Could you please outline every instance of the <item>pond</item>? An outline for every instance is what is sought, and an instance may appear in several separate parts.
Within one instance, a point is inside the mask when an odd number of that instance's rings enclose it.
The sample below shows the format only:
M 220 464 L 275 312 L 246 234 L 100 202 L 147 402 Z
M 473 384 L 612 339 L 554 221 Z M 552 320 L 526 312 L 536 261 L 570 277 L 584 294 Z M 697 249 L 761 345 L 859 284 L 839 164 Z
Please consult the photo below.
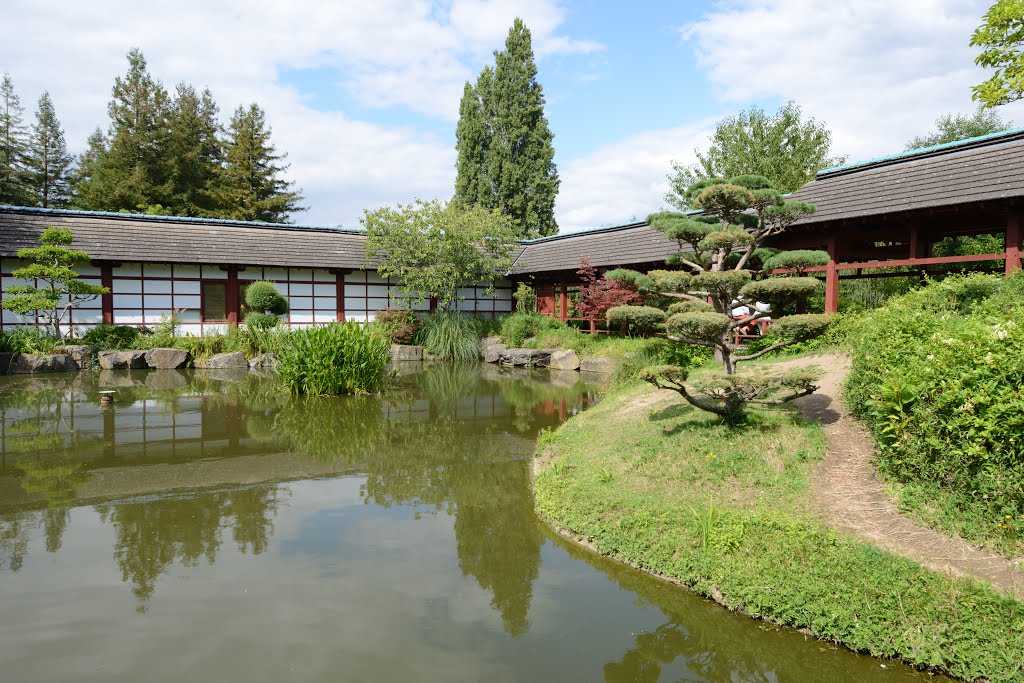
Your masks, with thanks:
M 549 533 L 533 514 L 528 464 L 538 435 L 596 401 L 598 389 L 573 373 L 500 370 L 492 366 L 436 365 L 407 369 L 385 397 L 296 399 L 280 395 L 273 380 L 245 374 L 164 371 L 87 373 L 44 377 L 0 377 L 0 670 L 9 681 L 499 681 L 907 681 L 931 678 L 894 663 L 884 663 L 737 615 L 679 589 L 580 550 Z M 113 404 L 100 405 L 100 390 L 115 390 Z

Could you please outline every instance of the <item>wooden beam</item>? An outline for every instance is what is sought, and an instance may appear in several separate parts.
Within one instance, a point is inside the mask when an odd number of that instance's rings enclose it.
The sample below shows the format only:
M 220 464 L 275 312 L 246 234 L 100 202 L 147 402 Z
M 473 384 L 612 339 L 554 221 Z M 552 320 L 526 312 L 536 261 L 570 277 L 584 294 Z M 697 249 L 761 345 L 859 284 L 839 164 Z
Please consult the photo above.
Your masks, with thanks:
M 336 281 L 336 321 L 340 322 L 344 322 L 346 317 L 345 306 L 345 277 L 346 271 L 340 270 L 335 271 Z
M 1022 232 L 1022 216 L 1020 210 L 1011 210 L 1007 223 L 1005 235 L 1005 273 L 1009 274 L 1021 268 Z
M 561 321 L 564 322 L 568 316 L 567 315 L 567 306 L 568 300 L 567 293 L 568 285 L 564 279 L 560 285 L 560 307 L 559 316 Z
M 826 269 L 825 313 L 834 313 L 838 312 L 838 288 L 839 282 L 837 266 L 838 257 L 837 242 L 837 237 L 833 234 L 828 237 L 827 249 L 830 259 Z
M 852 263 L 837 263 L 834 267 L 839 271 L 904 266 L 916 266 L 942 264 L 953 264 L 986 261 L 1004 261 L 1007 257 L 1006 253 L 993 253 L 991 254 L 967 255 L 943 257 L 935 257 L 856 262 Z M 818 266 L 806 268 L 805 272 L 828 272 L 832 265 Z M 791 273 L 792 271 L 781 269 L 772 270 L 771 274 L 782 274 Z
M 227 321 L 230 326 L 237 326 L 239 322 L 240 300 L 240 294 L 238 272 L 238 268 L 226 267 L 220 267 L 227 270 L 226 304 L 227 312 Z
M 103 324 L 110 325 L 114 323 L 113 299 L 113 270 L 114 264 L 110 262 L 104 262 L 100 264 L 101 276 L 101 286 L 108 288 L 106 293 L 101 295 L 102 320 Z

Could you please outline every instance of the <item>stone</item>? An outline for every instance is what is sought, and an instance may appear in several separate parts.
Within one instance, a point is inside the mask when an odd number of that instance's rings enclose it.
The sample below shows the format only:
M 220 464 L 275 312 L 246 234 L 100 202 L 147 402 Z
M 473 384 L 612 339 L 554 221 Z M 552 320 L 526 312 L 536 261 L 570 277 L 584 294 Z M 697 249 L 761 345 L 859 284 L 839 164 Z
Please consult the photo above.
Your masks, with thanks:
M 270 370 L 276 370 L 280 364 L 279 360 L 276 355 L 269 353 L 265 353 L 256 356 L 249 360 L 249 369 Z
M 240 352 L 231 352 L 227 353 L 216 354 L 204 359 L 198 360 L 194 363 L 197 369 L 210 369 L 249 368 L 249 363 L 245 356 Z
M 564 388 L 572 388 L 582 381 L 580 373 L 573 370 L 548 369 L 548 380 L 552 385 Z
M 146 361 L 146 352 L 141 350 L 130 350 L 128 351 L 103 351 L 99 352 L 98 357 L 99 364 L 101 369 L 110 370 L 133 369 L 144 369 L 149 367 Z
M 391 360 L 393 362 L 423 361 L 423 348 L 419 346 L 392 344 L 390 352 Z
M 148 366 L 153 369 L 181 369 L 189 367 L 192 360 L 191 355 L 187 350 L 172 348 L 154 348 L 145 352 L 145 359 Z
M 146 386 L 145 375 L 150 373 L 131 372 L 127 373 L 101 369 L 99 373 L 99 387 L 102 389 L 142 387 Z
M 483 354 L 483 360 L 487 363 L 495 363 L 499 362 L 502 356 L 507 350 L 504 344 L 498 343 L 488 347 Z
M 585 358 L 580 361 L 579 371 L 598 374 L 612 374 L 615 370 L 615 366 L 613 362 L 606 358 Z
M 544 361 L 547 367 L 557 370 L 569 370 L 571 371 L 578 370 L 580 366 L 580 361 L 575 351 L 568 349 L 556 349 Z
M 481 357 L 484 357 L 489 349 L 498 345 L 503 345 L 500 336 L 490 336 L 482 339 L 479 345 L 480 353 Z
M 184 374 L 173 369 L 158 369 L 146 374 L 145 381 L 146 386 L 155 390 L 180 390 L 188 387 L 189 383 L 188 377 Z
M 243 383 L 249 380 L 254 372 L 247 367 L 229 367 L 227 368 L 212 368 L 203 370 L 202 375 L 203 379 L 232 384 L 239 383 Z
M 93 362 L 94 356 L 92 348 L 86 345 L 67 345 L 54 350 L 57 353 L 62 353 L 71 357 L 79 369 L 85 369 L 91 366 Z
M 509 365 L 515 367 L 519 367 L 523 366 L 530 367 L 540 366 L 546 363 L 553 350 L 551 349 L 536 349 L 515 348 L 505 350 L 500 357 L 500 362 L 504 365 Z
M 29 374 L 77 371 L 79 368 L 70 355 L 62 354 L 34 354 L 19 353 L 14 354 L 8 368 L 8 374 Z

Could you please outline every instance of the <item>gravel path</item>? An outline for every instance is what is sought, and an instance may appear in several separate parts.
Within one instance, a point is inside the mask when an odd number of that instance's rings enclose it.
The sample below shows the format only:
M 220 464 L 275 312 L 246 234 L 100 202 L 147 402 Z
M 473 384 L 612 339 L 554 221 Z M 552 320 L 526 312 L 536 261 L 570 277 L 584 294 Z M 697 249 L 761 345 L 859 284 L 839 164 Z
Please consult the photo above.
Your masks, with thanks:
M 981 579 L 1006 592 L 1024 599 L 1024 569 L 1020 560 L 1011 561 L 989 550 L 978 548 L 958 537 L 952 537 L 919 524 L 899 511 L 894 500 L 885 491 L 873 463 L 874 445 L 871 435 L 847 410 L 842 401 L 841 385 L 849 370 L 849 359 L 836 353 L 781 362 L 777 366 L 819 365 L 824 371 L 819 391 L 795 402 L 804 416 L 822 424 L 827 437 L 827 454 L 816 470 L 812 486 L 814 500 L 822 515 L 830 525 L 859 539 L 916 561 L 934 570 L 953 575 Z

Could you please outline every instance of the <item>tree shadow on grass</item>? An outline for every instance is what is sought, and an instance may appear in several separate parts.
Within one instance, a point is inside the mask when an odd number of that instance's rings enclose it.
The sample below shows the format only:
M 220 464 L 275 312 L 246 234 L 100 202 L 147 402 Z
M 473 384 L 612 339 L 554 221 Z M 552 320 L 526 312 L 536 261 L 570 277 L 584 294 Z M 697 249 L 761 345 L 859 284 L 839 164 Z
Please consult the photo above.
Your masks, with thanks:
M 731 424 L 725 420 L 707 413 L 702 413 L 708 417 L 708 421 L 682 421 L 675 424 L 663 426 L 661 430 L 662 436 L 675 436 L 683 432 L 726 426 L 730 432 L 743 432 L 754 430 L 761 432 L 776 432 L 781 428 L 781 424 L 757 419 L 757 415 L 749 415 L 745 421 Z M 687 404 L 675 404 L 650 413 L 649 418 L 652 422 L 657 422 L 676 419 L 695 414 L 700 414 L 696 408 Z

